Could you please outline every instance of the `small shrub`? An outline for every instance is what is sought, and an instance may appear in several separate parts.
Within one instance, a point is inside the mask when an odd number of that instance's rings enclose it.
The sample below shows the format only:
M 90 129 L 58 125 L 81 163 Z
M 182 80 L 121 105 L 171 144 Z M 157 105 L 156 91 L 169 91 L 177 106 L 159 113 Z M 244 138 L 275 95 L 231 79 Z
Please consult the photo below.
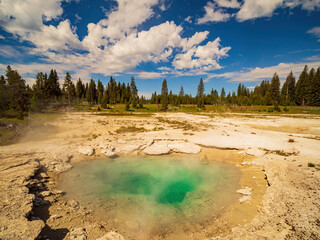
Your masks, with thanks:
M 130 105 L 128 101 L 125 106 L 125 110 L 128 111 L 129 111 L 130 107 Z
M 290 111 L 289 110 L 286 106 L 283 110 L 286 112 Z
M 142 132 L 146 131 L 146 129 L 142 127 L 141 128 L 134 126 L 130 126 L 124 127 L 126 126 L 121 126 L 120 128 L 116 130 L 116 133 L 129 133 L 138 132 Z
M 278 105 L 275 105 L 274 107 L 274 111 L 281 112 L 281 110 Z
M 288 142 L 291 143 L 295 142 L 294 139 L 289 139 Z
M 310 162 L 308 163 L 308 167 L 315 167 L 315 164 Z
M 273 112 L 273 109 L 272 108 L 268 108 L 267 111 L 268 112 Z

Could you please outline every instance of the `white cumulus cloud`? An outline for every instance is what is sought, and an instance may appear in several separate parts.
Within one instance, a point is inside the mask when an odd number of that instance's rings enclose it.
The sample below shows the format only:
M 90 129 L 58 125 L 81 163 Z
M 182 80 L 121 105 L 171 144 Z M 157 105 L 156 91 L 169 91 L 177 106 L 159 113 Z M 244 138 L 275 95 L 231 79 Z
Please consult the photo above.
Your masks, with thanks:
M 271 17 L 275 9 L 276 9 L 282 5 L 283 1 L 284 0 L 244 0 L 244 2 L 239 11 L 236 15 L 237 20 L 241 22 L 246 20 L 253 19 L 261 17 Z
M 116 9 L 107 15 L 107 19 L 104 24 L 108 26 L 107 28 L 106 35 L 112 39 L 120 38 L 126 33 L 131 32 L 136 30 L 135 28 L 148 19 L 153 15 L 152 7 L 158 4 L 158 0 L 140 0 L 136 1 L 132 0 L 117 0 L 118 5 Z
M 58 17 L 63 13 L 63 9 L 61 7 L 61 0 L 23 0 L 25 1 L 17 0 L 0 0 L 0 21 L 2 21 L 2 25 L 8 32 L 22 36 L 24 36 L 30 32 L 37 31 L 41 31 L 41 27 L 43 26 L 43 20 L 48 21 L 54 19 Z
M 185 38 L 181 39 L 180 45 L 183 49 L 183 51 L 186 51 L 194 46 L 199 44 L 204 41 L 207 37 L 209 33 L 208 31 L 203 31 L 205 32 L 196 32 L 193 36 L 189 38 Z
M 204 6 L 205 14 L 202 18 L 197 19 L 197 23 L 200 24 L 211 22 L 223 22 L 229 20 L 229 19 L 231 16 L 231 15 L 221 8 L 217 7 L 214 3 L 210 2 L 209 1 L 205 7 Z
M 320 9 L 320 0 L 243 0 L 239 2 L 236 0 L 213 0 L 215 2 L 209 1 L 204 8 L 206 14 L 202 17 L 197 19 L 197 24 L 202 24 L 210 22 L 221 22 L 226 21 L 233 17 L 234 17 L 240 22 L 263 17 L 271 17 L 276 9 L 281 8 L 290 8 L 301 7 L 302 10 L 312 11 Z M 226 10 L 229 9 L 235 9 L 239 8 L 239 11 L 235 13 L 230 13 Z
M 223 57 L 229 56 L 227 54 L 231 47 L 221 47 L 220 42 L 220 38 L 218 37 L 213 41 L 209 41 L 206 45 L 194 47 L 190 49 L 185 53 L 177 54 L 173 62 L 173 66 L 177 69 L 193 69 L 197 68 L 205 71 L 209 71 L 222 68 L 217 61 Z
M 45 72 L 52 68 L 57 69 L 60 74 L 66 71 L 73 73 L 73 78 L 89 79 L 92 73 L 97 73 L 107 75 L 123 72 L 133 71 L 136 66 L 146 62 L 167 62 L 173 59 L 172 66 L 168 72 L 170 74 L 178 74 L 193 75 L 220 68 L 219 61 L 222 57 L 226 57 L 230 47 L 221 47 L 219 38 L 201 45 L 210 36 L 208 31 L 198 32 L 188 38 L 182 38 L 183 30 L 182 25 L 177 25 L 172 21 L 167 21 L 143 31 L 137 31 L 140 25 L 154 16 L 154 11 L 156 7 L 163 10 L 164 0 L 116 0 L 116 6 L 106 13 L 106 17 L 95 23 L 88 23 L 87 28 L 87 33 L 82 40 L 79 39 L 75 28 L 68 19 L 60 19 L 63 13 L 61 5 L 62 0 L 0 0 L 0 24 L 6 32 L 13 34 L 22 41 L 27 41 L 34 45 L 25 51 L 41 58 L 41 63 L 21 64 L 15 64 L 13 67 L 19 70 L 23 74 L 35 74 L 39 71 Z M 135 72 L 142 78 L 152 78 L 162 76 L 164 72 Z M 220 0 L 218 4 L 232 6 L 238 1 L 234 0 Z M 49 20 L 54 20 L 56 25 L 48 24 Z M 6 66 L 0 64 L 0 69 Z M 6 54 L 3 50 L 1 54 Z

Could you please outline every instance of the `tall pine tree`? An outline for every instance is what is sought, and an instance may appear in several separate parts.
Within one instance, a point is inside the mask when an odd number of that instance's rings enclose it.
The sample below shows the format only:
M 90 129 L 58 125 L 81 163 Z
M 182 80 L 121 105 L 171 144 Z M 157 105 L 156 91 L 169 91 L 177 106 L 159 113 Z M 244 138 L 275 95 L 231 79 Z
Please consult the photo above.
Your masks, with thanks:
M 78 101 L 80 101 L 83 97 L 84 99 L 85 91 L 85 87 L 80 78 L 79 78 L 76 84 L 76 96 Z
M 202 78 L 201 78 L 198 86 L 197 93 L 197 97 L 199 98 L 203 97 L 204 93 L 204 84 Z
M 22 119 L 24 115 L 24 113 L 28 111 L 29 110 L 30 102 L 29 96 L 27 92 L 27 88 L 25 82 L 21 77 L 18 71 L 14 70 L 9 66 L 7 66 L 6 75 L 6 80 L 7 86 L 6 88 L 7 92 L 8 108 L 13 111 L 12 112 L 14 117 L 15 113 L 17 117 Z
M 280 100 L 280 80 L 278 75 L 276 74 L 278 73 L 274 73 L 273 77 L 271 81 L 270 91 L 270 95 L 272 103 L 275 107 L 278 107 Z
M 320 67 L 318 67 L 316 72 L 315 75 L 313 82 L 313 86 L 312 90 L 313 94 L 313 105 L 316 106 L 320 106 Z
M 130 88 L 131 96 L 131 100 L 133 108 L 136 108 L 138 103 L 137 101 L 138 95 L 138 89 L 137 89 L 134 77 L 131 78 Z
M 312 68 L 309 73 L 308 80 L 306 86 L 306 105 L 312 106 L 313 104 L 314 106 L 314 101 L 313 96 L 314 98 L 313 89 L 313 83 L 315 79 L 316 72 L 314 68 Z
M 197 103 L 197 107 L 202 108 L 204 107 L 204 84 L 202 78 L 201 78 L 198 86 L 197 93 L 197 98 L 198 102 Z
M 285 103 L 286 105 L 293 104 L 295 100 L 295 77 L 293 76 L 293 72 L 291 71 L 287 77 L 285 82 L 282 88 L 281 93 L 284 97 L 285 95 Z
M 101 104 L 102 102 L 103 97 L 104 93 L 104 87 L 101 81 L 100 80 L 99 78 L 98 80 L 97 90 L 98 100 L 98 104 Z
M 296 85 L 296 95 L 295 93 L 296 101 L 297 105 L 302 105 L 303 107 L 306 103 L 307 93 L 307 88 L 309 81 L 308 77 L 309 79 L 308 69 L 307 64 L 304 68 L 304 69 L 300 75 Z
M 0 116 L 4 116 L 5 115 L 5 111 L 7 108 L 7 89 L 6 82 L 4 76 L 1 75 L 0 78 Z
M 51 69 L 49 76 L 46 83 L 46 94 L 49 99 L 54 97 L 57 99 L 61 94 L 61 90 L 59 82 L 59 78 L 57 73 L 55 69 Z
M 163 110 L 166 111 L 168 108 L 168 90 L 167 83 L 166 79 L 164 79 L 162 84 L 161 95 L 161 105 Z
M 75 86 L 72 81 L 71 79 L 71 75 L 67 71 L 64 81 L 63 88 L 63 92 L 65 96 L 65 97 L 68 101 L 70 107 L 76 95 L 76 91 Z

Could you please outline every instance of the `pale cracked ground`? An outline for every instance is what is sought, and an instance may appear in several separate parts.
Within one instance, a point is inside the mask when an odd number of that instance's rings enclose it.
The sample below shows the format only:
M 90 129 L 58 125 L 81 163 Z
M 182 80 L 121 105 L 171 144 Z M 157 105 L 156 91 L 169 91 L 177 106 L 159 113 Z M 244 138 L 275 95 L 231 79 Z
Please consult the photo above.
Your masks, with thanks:
M 251 203 L 256 206 L 250 221 L 234 224 L 224 219 L 225 229 L 214 236 L 208 236 L 205 231 L 195 234 L 197 239 L 320 239 L 320 119 L 316 116 L 304 115 L 289 117 L 232 114 L 223 116 L 212 116 L 180 114 L 156 114 L 150 117 L 144 116 L 100 116 L 89 113 L 69 113 L 50 119 L 39 127 L 31 130 L 18 144 L 0 147 L 0 239 L 33 239 L 38 236 L 44 239 L 96 239 L 104 236 L 104 239 L 123 239 L 109 228 L 108 223 L 96 220 L 92 211 L 74 201 L 67 202 L 58 187 L 59 173 L 71 168 L 74 163 L 103 156 L 100 146 L 112 146 L 113 152 L 119 155 L 143 154 L 143 150 L 153 144 L 167 144 L 172 141 L 187 142 L 202 147 L 202 156 L 211 149 L 217 149 L 216 154 L 224 155 L 224 151 L 239 157 L 236 165 L 245 172 L 251 166 L 261 170 L 266 177 L 264 185 L 269 184 L 263 191 L 253 187 L 252 196 L 261 192 L 261 201 L 250 200 L 238 205 L 239 210 L 249 208 Z M 116 133 L 121 126 L 134 126 L 145 129 L 141 132 L 126 133 Z M 90 157 L 77 152 L 80 147 L 88 147 L 95 150 L 95 154 Z M 309 162 L 315 163 L 317 167 L 308 167 Z M 249 182 L 245 187 L 252 187 Z

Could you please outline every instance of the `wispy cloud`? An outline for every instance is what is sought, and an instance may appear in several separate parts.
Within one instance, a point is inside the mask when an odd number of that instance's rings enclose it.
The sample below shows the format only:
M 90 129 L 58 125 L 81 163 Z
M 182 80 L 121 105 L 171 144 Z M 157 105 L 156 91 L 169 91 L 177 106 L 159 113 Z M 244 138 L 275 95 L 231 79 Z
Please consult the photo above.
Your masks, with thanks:
M 209 74 L 207 79 L 211 80 L 215 78 L 223 78 L 228 80 L 232 82 L 257 82 L 261 81 L 265 79 L 271 79 L 274 73 L 277 72 L 277 73 L 281 79 L 286 78 L 288 74 L 292 71 L 298 77 L 302 71 L 305 65 L 307 65 L 311 68 L 316 68 L 320 67 L 320 61 L 313 61 L 315 62 L 292 63 L 280 63 L 276 66 L 264 67 L 263 68 L 257 67 L 252 69 L 241 71 L 228 72 L 220 74 Z
M 140 71 L 142 72 L 137 72 L 132 74 L 138 75 L 139 78 L 144 79 L 150 79 L 159 78 L 163 76 L 161 72 L 154 72 Z
M 320 27 L 315 27 L 307 31 L 307 33 L 311 34 L 318 38 L 318 41 L 320 41 Z
M 309 61 L 320 61 L 320 55 L 315 55 L 310 57 L 304 58 L 304 60 Z

